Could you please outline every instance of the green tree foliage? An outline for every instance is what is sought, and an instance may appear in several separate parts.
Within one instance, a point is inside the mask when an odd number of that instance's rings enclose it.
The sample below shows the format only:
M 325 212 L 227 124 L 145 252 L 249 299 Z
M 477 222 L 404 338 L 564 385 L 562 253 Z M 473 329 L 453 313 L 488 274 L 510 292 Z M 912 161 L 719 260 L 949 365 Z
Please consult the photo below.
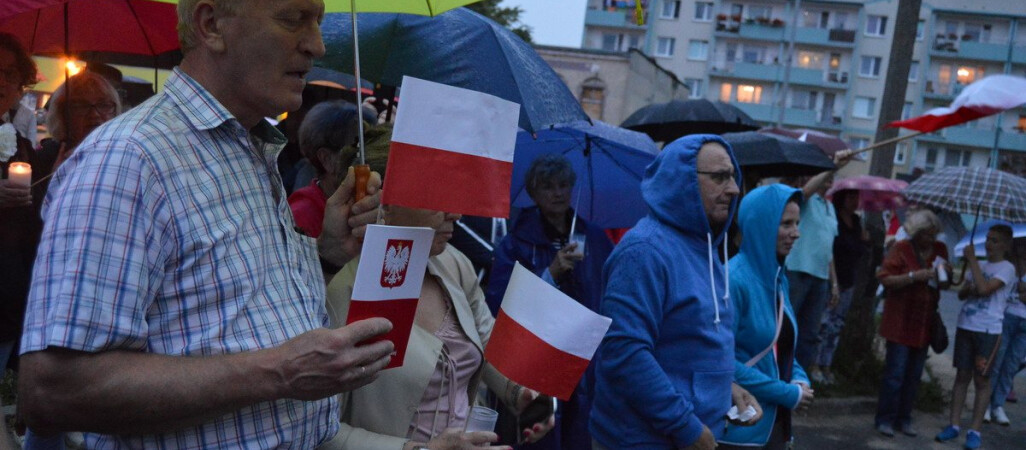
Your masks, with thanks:
M 501 0 L 484 0 L 467 5 L 465 7 L 493 20 L 499 24 L 509 29 L 523 39 L 526 43 L 532 43 L 530 27 L 520 22 L 520 16 L 523 12 L 523 9 L 519 7 L 504 7 L 500 6 Z

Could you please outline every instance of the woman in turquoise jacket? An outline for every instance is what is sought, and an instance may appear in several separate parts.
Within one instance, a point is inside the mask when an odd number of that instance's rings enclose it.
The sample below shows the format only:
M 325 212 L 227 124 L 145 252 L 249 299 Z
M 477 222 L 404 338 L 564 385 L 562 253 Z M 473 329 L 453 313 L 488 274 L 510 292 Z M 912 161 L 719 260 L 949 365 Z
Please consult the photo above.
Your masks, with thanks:
M 720 448 L 753 448 L 784 449 L 791 440 L 791 409 L 807 406 L 813 397 L 806 374 L 794 359 L 794 350 L 797 343 L 797 326 L 788 295 L 788 285 L 784 261 L 798 235 L 799 207 L 802 191 L 779 184 L 756 188 L 741 200 L 738 222 L 742 236 L 739 254 L 729 260 L 730 297 L 734 305 L 735 363 L 735 382 L 754 395 L 763 408 L 764 417 L 753 426 L 743 427 L 728 425 L 726 433 L 720 440 Z

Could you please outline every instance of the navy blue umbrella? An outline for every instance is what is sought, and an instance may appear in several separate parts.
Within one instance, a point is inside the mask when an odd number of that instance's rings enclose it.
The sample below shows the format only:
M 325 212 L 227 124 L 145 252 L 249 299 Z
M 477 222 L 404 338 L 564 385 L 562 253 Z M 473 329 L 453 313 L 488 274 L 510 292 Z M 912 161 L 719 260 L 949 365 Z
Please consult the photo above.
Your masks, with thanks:
M 403 14 L 357 13 L 362 79 L 398 87 L 404 75 L 490 94 L 521 104 L 519 127 L 532 132 L 556 124 L 588 119 L 579 103 L 561 79 L 531 46 L 507 29 L 485 17 L 464 8 L 458 8 L 433 17 Z M 322 26 L 323 37 L 327 52 L 316 65 L 353 74 L 353 41 L 350 14 L 327 14 Z
M 571 203 L 580 217 L 601 228 L 622 228 L 631 227 L 649 211 L 641 196 L 640 184 L 646 167 L 653 161 L 659 150 L 653 141 L 644 134 L 612 126 L 596 120 L 594 125 L 584 122 L 578 122 L 539 131 L 536 138 L 526 131 L 518 132 L 516 143 L 511 188 L 511 202 L 514 207 L 524 208 L 534 204 L 527 193 L 525 186 L 525 175 L 532 162 L 539 156 L 550 153 L 562 154 L 570 161 L 577 175 Z

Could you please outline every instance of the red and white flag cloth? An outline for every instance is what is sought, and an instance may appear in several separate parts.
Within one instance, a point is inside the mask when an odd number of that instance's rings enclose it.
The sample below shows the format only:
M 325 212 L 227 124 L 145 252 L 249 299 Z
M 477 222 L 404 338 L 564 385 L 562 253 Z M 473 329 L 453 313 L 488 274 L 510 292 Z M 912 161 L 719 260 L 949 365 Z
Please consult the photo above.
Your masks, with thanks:
M 595 313 L 553 287 L 517 263 L 514 268 L 485 351 L 485 359 L 504 375 L 517 383 L 545 394 L 565 400 L 569 399 L 610 325 L 611 319 Z
M 898 127 L 925 132 L 932 132 L 947 127 L 963 123 L 1013 108 L 1026 103 L 1026 78 L 1008 75 L 992 75 L 970 84 L 960 93 L 949 107 L 935 108 L 927 111 L 924 115 L 905 120 L 892 122 L 886 126 L 890 127 Z
M 391 321 L 393 328 L 387 334 L 369 341 L 391 340 L 396 352 L 387 368 L 402 366 L 414 319 L 434 235 L 434 231 L 430 228 L 369 225 L 365 235 L 348 313 L 346 324 L 373 317 L 383 317 Z
M 387 204 L 488 217 L 508 217 L 510 184 L 520 105 L 488 94 L 404 76 L 401 97 L 393 131 L 382 202 Z

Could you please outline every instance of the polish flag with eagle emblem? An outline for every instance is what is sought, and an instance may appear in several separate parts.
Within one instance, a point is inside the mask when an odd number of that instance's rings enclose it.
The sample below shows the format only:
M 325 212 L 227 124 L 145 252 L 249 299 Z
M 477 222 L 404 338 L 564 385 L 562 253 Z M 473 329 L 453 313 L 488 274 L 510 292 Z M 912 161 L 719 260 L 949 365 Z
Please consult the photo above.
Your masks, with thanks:
M 387 368 L 402 366 L 422 286 L 434 234 L 433 229 L 421 227 L 403 227 L 379 225 L 369 225 L 364 239 L 347 317 L 347 324 L 374 317 L 383 317 L 391 321 L 393 329 L 384 335 L 369 341 L 389 340 L 394 343 L 395 353 Z

